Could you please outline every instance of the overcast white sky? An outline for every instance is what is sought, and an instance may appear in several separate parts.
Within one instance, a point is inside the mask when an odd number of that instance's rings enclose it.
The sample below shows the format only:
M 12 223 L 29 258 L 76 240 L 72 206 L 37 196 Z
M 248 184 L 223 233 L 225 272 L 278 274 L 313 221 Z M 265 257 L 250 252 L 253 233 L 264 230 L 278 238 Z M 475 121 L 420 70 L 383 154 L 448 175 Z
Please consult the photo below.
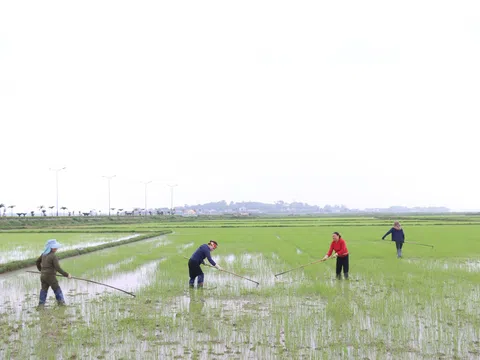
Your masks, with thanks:
M 0 202 L 26 211 L 41 205 L 55 205 L 55 173 L 48 168 L 67 167 L 59 176 L 59 205 L 74 210 L 108 209 L 107 181 L 102 175 L 118 175 L 111 182 L 111 206 L 127 208 L 144 205 L 144 186 L 141 181 L 155 180 L 148 188 L 148 207 L 170 206 L 169 183 L 175 183 L 175 205 L 203 203 L 210 201 L 300 201 L 319 205 L 344 204 L 350 207 L 421 206 L 447 206 L 453 209 L 480 209 L 478 142 L 480 111 L 480 1 L 238 1 L 2 1 L 0 5 L 0 123 L 1 145 Z

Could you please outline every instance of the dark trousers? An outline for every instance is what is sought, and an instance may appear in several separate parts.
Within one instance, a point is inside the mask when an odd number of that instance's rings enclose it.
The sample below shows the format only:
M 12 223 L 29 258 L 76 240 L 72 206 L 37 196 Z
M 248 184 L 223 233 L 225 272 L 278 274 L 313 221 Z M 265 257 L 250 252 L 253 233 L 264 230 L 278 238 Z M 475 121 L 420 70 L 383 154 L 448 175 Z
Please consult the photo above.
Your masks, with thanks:
M 190 278 L 189 283 L 192 287 L 193 286 L 195 281 L 195 278 L 198 277 L 197 283 L 199 284 L 203 284 L 204 280 L 204 274 L 199 264 L 196 262 L 190 259 L 188 263 L 189 271 L 189 276 Z
M 41 280 L 41 284 L 42 290 L 46 291 L 47 293 L 50 286 L 55 293 L 59 287 L 58 281 L 55 275 L 47 274 L 42 274 L 40 278 Z
M 337 277 L 340 276 L 343 267 L 343 270 L 344 274 L 348 274 L 349 270 L 349 255 L 347 255 L 343 257 L 337 257 L 336 262 L 336 273 Z
M 39 300 L 39 305 L 44 305 L 46 301 L 48 290 L 51 287 L 59 304 L 65 304 L 63 293 L 59 285 L 57 280 L 56 275 L 50 274 L 42 274 L 40 278 L 41 282 L 41 288 Z
M 394 242 L 396 243 L 397 255 L 398 258 L 401 258 L 402 256 L 402 252 L 403 242 L 398 241 Z

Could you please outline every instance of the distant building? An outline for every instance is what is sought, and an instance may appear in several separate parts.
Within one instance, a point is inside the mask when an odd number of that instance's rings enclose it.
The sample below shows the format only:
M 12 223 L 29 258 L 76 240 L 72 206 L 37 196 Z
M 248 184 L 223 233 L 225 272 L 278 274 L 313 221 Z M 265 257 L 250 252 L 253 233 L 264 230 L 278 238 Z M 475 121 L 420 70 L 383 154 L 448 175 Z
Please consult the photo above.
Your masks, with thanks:
M 182 216 L 187 217 L 197 217 L 198 215 L 196 211 L 191 209 L 189 210 L 187 210 L 183 212 Z

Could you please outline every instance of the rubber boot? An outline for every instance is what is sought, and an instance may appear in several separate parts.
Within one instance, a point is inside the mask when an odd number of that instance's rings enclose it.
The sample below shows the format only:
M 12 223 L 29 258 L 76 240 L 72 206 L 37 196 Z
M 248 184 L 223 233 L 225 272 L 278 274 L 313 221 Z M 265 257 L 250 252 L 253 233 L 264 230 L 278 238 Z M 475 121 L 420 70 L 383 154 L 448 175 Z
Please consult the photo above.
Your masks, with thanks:
M 348 272 L 344 273 L 344 277 L 347 281 L 349 279 Z
M 397 249 L 397 258 L 400 258 L 401 256 L 401 250 L 399 249 Z
M 195 279 L 190 278 L 189 282 L 189 286 L 190 288 L 194 288 L 194 283 Z
M 46 291 L 42 289 L 41 291 L 40 289 L 39 303 L 37 307 L 37 309 L 42 309 L 44 308 L 47 296 L 47 291 Z
M 336 274 L 336 278 L 337 280 L 341 280 L 341 274 Z
M 198 289 L 203 289 L 203 284 L 204 286 L 203 281 L 202 283 L 198 283 L 197 285 Z
M 55 291 L 54 291 L 57 302 L 59 306 L 65 306 L 66 304 L 64 298 L 63 293 L 60 287 Z

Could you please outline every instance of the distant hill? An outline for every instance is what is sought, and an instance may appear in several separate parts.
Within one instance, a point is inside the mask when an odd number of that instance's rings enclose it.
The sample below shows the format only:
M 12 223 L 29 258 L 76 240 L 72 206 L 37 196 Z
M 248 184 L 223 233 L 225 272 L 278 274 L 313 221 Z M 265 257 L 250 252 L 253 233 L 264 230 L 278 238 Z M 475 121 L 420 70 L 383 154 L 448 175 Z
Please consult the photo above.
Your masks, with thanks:
M 224 200 L 216 202 L 211 202 L 203 204 L 180 206 L 175 209 L 177 213 L 191 212 L 193 211 L 198 214 L 233 214 L 237 213 L 254 214 L 336 214 L 359 213 L 447 213 L 452 211 L 448 208 L 444 207 L 416 207 L 410 208 L 402 206 L 392 206 L 388 208 L 351 209 L 343 205 L 326 205 L 322 207 L 305 203 L 299 202 L 288 203 L 280 200 L 273 203 L 251 202 L 232 202 L 228 203 Z

